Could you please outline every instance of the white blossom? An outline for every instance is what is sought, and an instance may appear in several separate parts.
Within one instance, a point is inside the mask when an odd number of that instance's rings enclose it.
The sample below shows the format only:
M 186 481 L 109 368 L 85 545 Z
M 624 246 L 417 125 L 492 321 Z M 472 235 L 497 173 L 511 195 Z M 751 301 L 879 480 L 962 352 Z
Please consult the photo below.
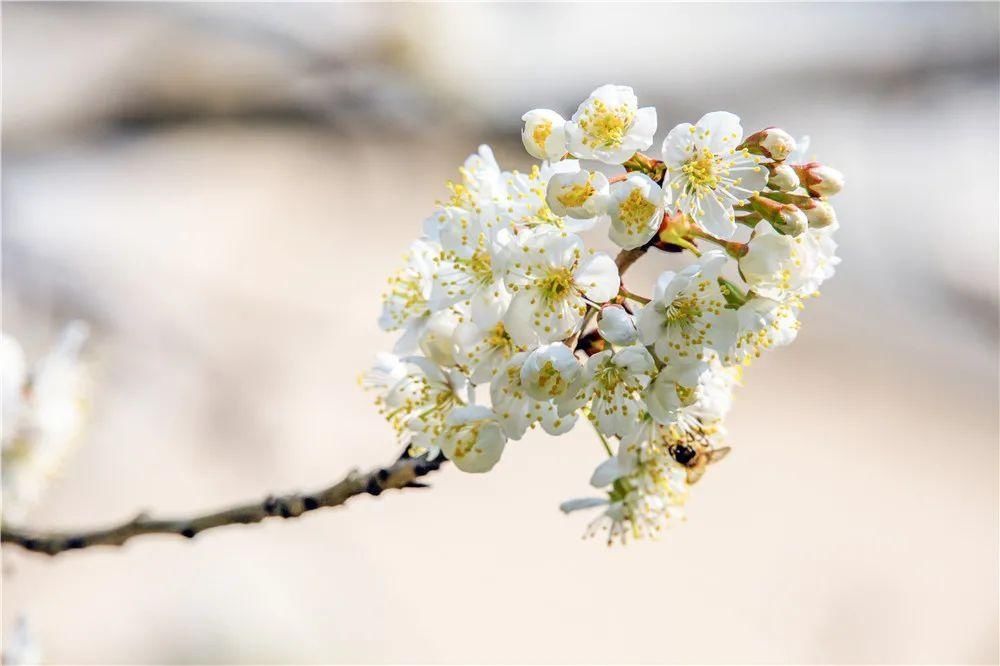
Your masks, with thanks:
M 566 153 L 567 145 L 565 127 L 566 121 L 556 112 L 546 109 L 535 109 L 521 116 L 524 123 L 522 130 L 522 140 L 527 153 L 538 159 L 552 161 L 558 160 Z
M 745 255 L 739 258 L 739 271 L 755 294 L 778 301 L 783 301 L 789 298 L 811 295 L 818 288 L 816 267 L 819 259 L 819 243 L 808 241 L 812 236 L 807 232 L 795 237 L 779 234 L 765 220 L 756 225 Z
M 576 420 L 575 416 L 568 412 L 560 412 L 552 400 L 535 398 L 529 392 L 522 379 L 522 371 L 529 354 L 524 351 L 513 356 L 500 370 L 493 379 L 490 388 L 491 403 L 505 432 L 510 439 L 519 440 L 534 423 L 540 423 L 545 431 L 553 435 L 562 434 L 572 428 Z
M 506 246 L 512 242 L 512 236 L 505 228 L 494 234 L 481 233 L 468 253 L 445 252 L 438 260 L 432 278 L 432 286 L 428 306 L 433 311 L 459 303 L 468 303 L 472 321 L 482 328 L 492 327 L 501 319 L 508 306 L 511 297 L 503 281 L 504 269 L 503 259 Z
M 389 289 L 383 296 L 382 310 L 378 323 L 383 330 L 389 331 L 404 330 L 402 335 L 397 342 L 394 351 L 399 354 L 415 351 L 421 333 L 431 313 L 429 305 L 436 263 L 440 255 L 440 247 L 430 241 L 418 240 L 412 243 L 404 258 L 405 264 L 389 281 Z
M 653 346 L 658 359 L 667 364 L 675 362 L 702 358 L 705 348 L 725 353 L 733 343 L 736 332 L 735 312 L 726 308 L 726 302 L 717 280 L 722 267 L 727 261 L 726 255 L 718 251 L 708 251 L 696 262 L 677 272 L 665 271 L 657 280 L 651 302 L 645 305 L 636 315 L 641 343 Z
M 634 345 L 616 351 L 608 350 L 596 354 L 587 361 L 585 372 L 585 380 L 572 399 L 560 406 L 563 410 L 590 402 L 590 413 L 598 430 L 605 435 L 623 437 L 631 433 L 637 425 L 640 415 L 646 411 L 643 392 L 656 375 L 656 364 L 644 346 Z
M 666 444 L 661 441 L 667 436 L 661 428 L 648 421 L 642 421 L 630 437 L 623 439 L 616 454 L 598 466 L 591 479 L 591 485 L 600 488 L 611 486 L 607 500 L 602 501 L 597 498 L 583 498 L 563 503 L 560 508 L 566 513 L 596 507 L 604 507 L 603 511 L 588 527 L 586 535 L 593 536 L 604 531 L 609 546 L 615 542 L 627 543 L 629 539 L 654 538 L 668 525 L 684 517 L 684 506 L 690 493 L 686 470 L 668 455 Z
M 418 347 L 422 355 L 441 367 L 450 368 L 458 365 L 462 362 L 457 336 L 457 329 L 468 316 L 459 308 L 448 308 L 433 313 L 429 317 L 421 332 L 418 342 Z
M 659 185 L 643 173 L 630 173 L 624 180 L 610 185 L 610 199 L 607 204 L 607 211 L 611 221 L 609 232 L 610 239 L 624 249 L 633 249 L 643 245 L 653 238 L 661 225 L 664 208 L 664 195 Z
M 740 375 L 739 369 L 724 365 L 717 354 L 711 352 L 706 363 L 692 363 L 668 366 L 662 370 L 647 390 L 646 396 L 648 412 L 654 421 L 662 426 L 668 426 L 673 433 L 686 433 L 718 426 L 731 407 L 733 390 L 738 383 Z
M 571 350 L 559 341 L 535 349 L 527 356 L 521 370 L 522 383 L 527 393 L 536 400 L 560 400 L 575 386 L 583 373 L 583 368 Z
M 468 405 L 453 409 L 447 416 L 435 440 L 437 448 L 462 471 L 473 473 L 481 473 L 489 471 L 499 461 L 507 440 L 494 412 L 489 408 L 481 405 Z
M 759 164 L 759 158 L 745 149 L 738 148 L 743 138 L 743 131 L 738 117 L 728 112 L 712 112 L 702 117 L 695 126 L 685 122 L 672 129 L 663 143 L 663 158 L 668 170 L 666 189 L 667 195 L 679 209 L 710 233 L 722 239 L 731 239 L 736 231 L 734 205 L 744 204 L 751 196 L 765 188 L 769 172 Z
M 502 321 L 488 328 L 481 328 L 470 322 L 462 323 L 456 330 L 456 339 L 459 346 L 461 363 L 467 368 L 470 380 L 476 384 L 488 383 L 495 375 L 499 368 L 509 360 L 513 354 L 524 349 L 514 344 Z
M 565 127 L 570 152 L 577 157 L 597 160 L 610 164 L 620 164 L 627 160 L 638 150 L 645 150 L 651 146 L 657 123 L 654 107 L 639 108 L 637 99 L 631 87 L 606 84 L 596 89 L 579 107 Z
M 403 367 L 402 371 L 392 366 L 391 361 L 384 356 L 377 359 L 376 368 L 367 375 L 367 384 L 377 389 L 379 394 L 377 400 L 386 418 L 393 426 L 400 437 L 408 437 L 414 452 L 436 454 L 437 448 L 435 441 L 452 409 L 463 404 L 461 394 L 465 388 L 464 378 L 456 371 L 444 370 L 432 361 L 421 356 L 409 356 L 399 360 Z M 389 386 L 387 381 L 401 374 L 400 378 Z
M 618 271 L 613 259 L 602 253 L 590 254 L 578 236 L 561 232 L 543 230 L 539 232 L 521 232 L 507 262 L 506 283 L 514 295 L 504 319 L 505 326 L 517 344 L 532 345 L 566 339 L 578 328 L 586 311 L 588 301 L 597 304 L 604 303 L 617 294 L 620 284 Z
M 549 180 L 547 187 L 546 200 L 552 212 L 560 216 L 567 216 L 577 219 L 590 219 L 604 214 L 609 192 L 609 183 L 607 177 L 600 172 L 581 170 L 574 172 L 560 173 L 554 174 Z
M 835 267 L 842 261 L 836 254 L 837 244 L 833 237 L 834 233 L 839 229 L 839 224 L 835 223 L 821 228 L 810 228 L 802 236 L 802 240 L 809 254 L 811 270 L 810 281 L 811 290 L 814 294 L 821 284 L 835 275 Z
M 797 318 L 797 310 L 802 307 L 800 300 L 793 299 L 783 302 L 763 297 L 755 297 L 750 299 L 737 310 L 739 332 L 732 356 L 735 361 L 746 363 L 760 356 L 763 351 L 776 347 L 784 346 L 794 341 L 800 327 L 800 323 Z
M 91 390 L 89 369 L 80 356 L 89 334 L 89 328 L 83 322 L 73 322 L 64 329 L 57 344 L 28 371 L 20 345 L 11 337 L 3 335 L 3 388 L 4 414 L 2 450 L 2 508 L 5 519 L 22 520 L 41 498 L 51 478 L 58 472 L 78 442 L 86 420 Z
M 792 191 L 799 187 L 800 181 L 794 169 L 789 164 L 776 164 L 771 166 L 771 169 L 767 185 L 779 191 L 788 192 Z
M 0 359 L 2 371 L 2 437 L 5 448 L 13 438 L 20 425 L 22 415 L 26 407 L 26 391 L 28 375 L 27 363 L 24 352 L 15 338 L 4 333 L 0 338 Z

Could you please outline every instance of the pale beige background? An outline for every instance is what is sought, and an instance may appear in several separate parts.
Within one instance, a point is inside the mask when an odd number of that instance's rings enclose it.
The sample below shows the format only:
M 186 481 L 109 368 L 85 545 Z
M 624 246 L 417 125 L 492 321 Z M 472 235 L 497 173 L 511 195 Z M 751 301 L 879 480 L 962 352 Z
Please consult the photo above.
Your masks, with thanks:
M 492 475 L 467 477 L 450 468 L 433 478 L 434 489 L 358 500 L 345 509 L 207 534 L 193 542 L 151 537 L 120 551 L 94 550 L 49 560 L 4 550 L 3 627 L 27 614 L 47 661 L 59 663 L 559 662 L 998 662 L 997 253 L 997 5 L 575 5 L 571 6 L 3 5 L 3 325 L 38 353 L 62 321 L 79 316 L 93 322 L 98 389 L 90 432 L 31 520 L 41 528 L 119 521 L 144 508 L 171 514 L 211 508 L 265 493 L 321 486 L 350 468 L 388 462 L 397 446 L 355 380 L 374 353 L 392 342 L 374 326 L 385 279 L 458 163 L 483 139 L 494 143 L 505 165 L 525 167 L 516 134 L 520 113 L 540 105 L 568 112 L 598 83 L 626 83 L 660 109 L 661 130 L 719 107 L 739 113 L 751 129 L 773 123 L 813 137 L 814 150 L 849 175 L 839 200 L 842 270 L 806 312 L 798 343 L 764 359 L 748 372 L 730 421 L 734 454 L 696 487 L 687 521 L 656 542 L 614 549 L 580 539 L 586 519 L 560 515 L 558 502 L 587 492 L 587 478 L 603 454 L 587 428 L 556 440 L 539 433 L 512 444 Z M 636 270 L 635 284 L 654 277 L 661 257 L 650 257 Z

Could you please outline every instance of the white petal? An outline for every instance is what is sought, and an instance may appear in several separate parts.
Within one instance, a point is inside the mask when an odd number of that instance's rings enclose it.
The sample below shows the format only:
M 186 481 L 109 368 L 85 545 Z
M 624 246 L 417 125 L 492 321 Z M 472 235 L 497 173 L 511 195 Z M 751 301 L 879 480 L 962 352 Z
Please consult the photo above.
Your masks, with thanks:
M 662 150 L 662 158 L 669 167 L 677 167 L 686 162 L 693 152 L 695 140 L 692 131 L 693 126 L 689 123 L 683 123 L 674 127 L 668 134 L 663 143 Z
M 533 325 L 535 308 L 531 301 L 536 297 L 527 290 L 521 289 L 513 297 L 503 320 L 505 327 L 515 344 L 525 347 L 534 346 L 539 342 L 538 334 Z
M 709 195 L 702 198 L 702 214 L 697 217 L 697 222 L 709 233 L 723 240 L 729 240 L 735 235 L 737 228 L 732 207 L 725 205 L 714 196 Z
M 601 336 L 610 343 L 617 345 L 631 345 L 637 340 L 638 334 L 634 317 L 627 312 L 624 308 L 618 305 L 613 305 L 602 308 L 598 322 L 598 329 Z
M 608 506 L 609 500 L 605 498 L 577 498 L 565 501 L 559 505 L 560 510 L 565 513 L 569 513 L 581 510 L 602 506 Z
M 590 480 L 590 484 L 597 488 L 605 487 L 625 474 L 625 471 L 621 468 L 620 463 L 617 457 L 611 457 L 604 461 L 595 469 Z
M 582 261 L 574 274 L 575 283 L 580 287 L 586 297 L 595 303 L 603 303 L 611 299 L 618 293 L 620 285 L 619 271 L 613 259 L 606 254 L 598 253 Z
M 652 107 L 639 108 L 636 113 L 633 123 L 628 133 L 628 143 L 632 146 L 633 150 L 646 150 L 652 145 L 653 137 L 657 128 L 657 120 L 656 109 Z
M 743 131 L 739 117 L 731 113 L 723 111 L 706 113 L 697 123 L 698 134 L 703 137 L 707 133 L 707 139 L 706 144 L 709 149 L 718 154 L 723 154 L 736 147 L 742 141 Z

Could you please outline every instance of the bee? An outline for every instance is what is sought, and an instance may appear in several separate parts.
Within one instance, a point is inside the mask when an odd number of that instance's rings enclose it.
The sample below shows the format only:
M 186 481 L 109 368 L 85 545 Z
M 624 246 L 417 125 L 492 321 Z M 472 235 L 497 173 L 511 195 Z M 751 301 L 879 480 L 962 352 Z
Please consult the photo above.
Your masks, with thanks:
M 692 485 L 701 478 L 707 466 L 723 459 L 731 451 L 730 447 L 713 448 L 707 437 L 701 436 L 683 442 L 671 444 L 668 448 L 669 455 L 679 464 L 686 468 L 687 482 Z

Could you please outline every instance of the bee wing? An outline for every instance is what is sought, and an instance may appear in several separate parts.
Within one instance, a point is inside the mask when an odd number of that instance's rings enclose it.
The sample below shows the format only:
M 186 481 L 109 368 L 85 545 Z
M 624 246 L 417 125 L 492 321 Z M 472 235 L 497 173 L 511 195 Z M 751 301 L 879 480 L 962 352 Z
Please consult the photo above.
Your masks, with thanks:
M 688 468 L 686 471 L 686 480 L 689 485 L 696 483 L 703 475 L 706 468 L 705 465 L 698 465 L 700 466 Z
M 724 458 L 730 453 L 731 449 L 730 447 L 721 447 L 713 450 L 709 452 L 708 457 L 708 464 L 712 464 L 720 461 Z

